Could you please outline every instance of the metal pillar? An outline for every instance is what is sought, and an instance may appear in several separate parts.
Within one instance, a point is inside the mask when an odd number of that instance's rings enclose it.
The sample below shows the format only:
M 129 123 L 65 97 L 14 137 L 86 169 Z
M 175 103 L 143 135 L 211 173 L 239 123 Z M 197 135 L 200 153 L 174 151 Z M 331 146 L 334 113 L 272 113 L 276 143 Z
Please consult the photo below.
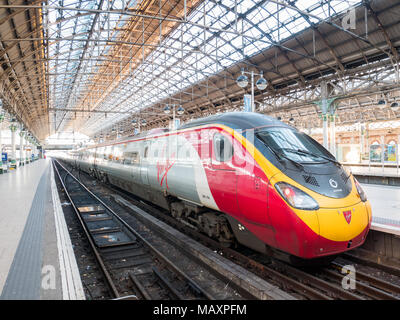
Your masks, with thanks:
M 324 80 L 321 84 L 321 100 L 315 103 L 320 107 L 322 113 L 323 127 L 323 146 L 328 150 L 335 156 L 336 151 L 335 144 L 335 128 L 334 124 L 335 114 L 335 106 L 333 103 L 335 98 L 328 99 L 328 85 Z M 328 127 L 328 118 L 332 117 L 333 121 L 331 121 L 331 127 L 333 127 L 333 131 L 331 128 L 331 142 L 329 145 L 328 134 L 329 136 Z
M 2 149 L 3 151 L 2 140 L 2 119 L 0 119 L 0 157 L 1 157 Z M 1 158 L 0 159 L 1 162 Z
M 365 139 L 366 129 L 366 125 L 363 123 L 361 123 L 360 126 L 360 163 L 361 163 L 366 152 Z
M 334 114 L 330 114 L 329 116 L 330 122 L 330 149 L 329 149 L 332 155 L 337 156 L 336 153 L 336 141 L 335 122 L 335 116 Z
M 323 120 L 323 146 L 327 149 L 329 149 L 328 138 L 328 122 L 327 115 L 329 107 L 327 97 L 328 97 L 327 88 L 327 84 L 325 81 L 321 83 L 321 102 L 320 107 L 322 112 Z
M 254 71 L 251 71 L 251 108 L 252 112 L 255 112 L 255 108 L 254 95 Z
M 16 153 L 16 132 L 17 128 L 15 124 L 11 124 L 10 128 L 11 132 L 11 146 L 12 144 L 11 155 L 10 159 L 11 161 L 11 167 L 16 169 L 17 168 Z
M 325 114 L 323 114 L 323 146 L 328 150 L 329 150 L 328 137 L 328 116 Z
M 24 165 L 25 161 L 23 154 L 24 145 L 23 140 L 24 140 L 23 138 L 24 134 L 22 130 L 22 128 L 19 135 L 20 135 L 20 145 L 19 149 L 20 147 L 19 166 L 20 166 Z
M 27 134 L 25 134 L 23 139 L 24 139 L 24 162 L 25 164 L 29 163 L 27 161 L 27 152 L 28 154 L 27 150 L 25 150 L 27 148 L 28 142 L 27 138 Z

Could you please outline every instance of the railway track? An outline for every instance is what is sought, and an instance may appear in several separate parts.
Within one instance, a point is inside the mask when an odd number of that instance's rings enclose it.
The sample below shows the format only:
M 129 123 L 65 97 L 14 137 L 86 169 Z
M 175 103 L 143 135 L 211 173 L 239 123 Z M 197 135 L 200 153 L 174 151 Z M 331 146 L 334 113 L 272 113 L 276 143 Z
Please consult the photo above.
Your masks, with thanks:
M 103 275 L 111 296 L 115 299 L 213 299 L 212 295 L 202 288 L 183 271 L 153 246 L 135 230 L 124 221 L 98 197 L 88 189 L 65 168 L 55 160 L 53 164 L 60 183 L 79 221 L 99 268 Z
M 334 299 L 353 300 L 380 299 L 387 299 L 396 300 L 400 299 L 400 287 L 378 278 L 365 273 L 357 272 L 356 285 L 356 290 L 344 290 L 341 284 L 342 280 L 345 275 L 341 272 L 344 265 L 336 262 L 325 268 L 318 268 L 306 269 L 296 268 L 276 259 L 270 258 L 266 259 L 265 255 L 259 254 L 247 248 L 240 248 L 240 250 L 236 250 L 222 246 L 220 243 L 200 233 L 191 227 L 177 220 L 166 214 L 165 210 L 158 208 L 131 195 L 120 189 L 110 185 L 103 185 L 103 187 L 108 189 L 128 200 L 150 213 L 157 218 L 188 235 L 235 262 L 275 285 L 301 299 L 307 299 L 330 300 Z

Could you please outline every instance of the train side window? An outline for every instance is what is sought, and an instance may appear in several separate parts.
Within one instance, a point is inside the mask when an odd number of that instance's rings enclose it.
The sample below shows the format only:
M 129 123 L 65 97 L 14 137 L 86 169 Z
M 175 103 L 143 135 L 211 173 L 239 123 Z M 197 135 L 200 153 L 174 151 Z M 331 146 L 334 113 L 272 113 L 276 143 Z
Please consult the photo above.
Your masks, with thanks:
M 132 164 L 138 164 L 139 162 L 139 153 L 137 152 L 132 152 L 131 161 Z
M 213 138 L 214 142 L 214 149 L 216 160 L 222 162 L 228 161 L 232 158 L 233 154 L 233 147 L 231 143 L 228 139 L 228 138 L 223 135 L 219 133 L 216 133 Z
M 148 154 L 148 148 L 146 145 L 144 152 L 144 158 L 147 158 Z
M 123 155 L 125 159 L 124 162 L 124 164 L 134 164 L 134 165 L 139 163 L 139 153 L 137 152 L 125 152 Z

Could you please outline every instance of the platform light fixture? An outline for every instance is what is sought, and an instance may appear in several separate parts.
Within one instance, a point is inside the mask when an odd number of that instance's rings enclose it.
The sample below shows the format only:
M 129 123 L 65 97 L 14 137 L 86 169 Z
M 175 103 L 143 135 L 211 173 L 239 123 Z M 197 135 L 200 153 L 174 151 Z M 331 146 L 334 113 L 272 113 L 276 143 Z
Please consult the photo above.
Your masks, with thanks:
M 257 80 L 256 85 L 258 89 L 262 91 L 262 90 L 266 89 L 267 85 L 267 80 L 263 77 L 263 73 L 261 70 L 260 76 L 261 77 Z
M 166 105 L 164 109 L 164 113 L 166 114 L 170 114 L 171 110 L 170 106 L 168 105 Z
M 261 77 L 257 80 L 256 84 L 257 88 L 262 91 L 266 89 L 267 85 L 267 81 L 263 76 L 263 72 L 257 73 L 253 72 L 255 71 L 247 72 L 242 67 L 241 71 L 241 75 L 237 78 L 236 82 L 239 87 L 244 88 L 248 85 L 248 76 L 247 78 L 246 74 L 250 74 L 251 76 L 251 108 L 253 113 L 255 111 L 254 94 L 254 75 L 258 75 Z
M 248 77 L 244 74 L 244 70 L 242 67 L 242 74 L 238 77 L 236 81 L 239 87 L 244 88 L 248 85 Z
M 182 115 L 184 112 L 185 111 L 183 107 L 181 106 L 179 106 L 177 110 L 178 115 Z
M 181 105 L 172 104 L 170 105 L 167 104 L 164 108 L 164 113 L 166 114 L 170 114 L 172 110 L 173 125 L 175 129 L 176 121 L 176 114 L 180 115 L 184 114 L 185 110 Z

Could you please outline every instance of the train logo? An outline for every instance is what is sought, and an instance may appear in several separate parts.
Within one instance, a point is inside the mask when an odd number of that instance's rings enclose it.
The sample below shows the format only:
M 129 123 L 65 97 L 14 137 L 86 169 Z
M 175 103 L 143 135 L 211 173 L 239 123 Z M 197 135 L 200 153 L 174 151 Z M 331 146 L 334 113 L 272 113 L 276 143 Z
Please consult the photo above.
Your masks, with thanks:
M 174 165 L 175 161 L 171 161 L 169 157 L 167 157 L 167 158 L 164 162 L 162 159 L 161 161 L 157 161 L 156 168 L 157 166 L 157 179 L 161 187 L 163 184 L 165 178 L 165 184 L 167 189 L 169 189 L 167 177 L 168 172 L 172 167 Z M 172 158 L 176 157 L 175 156 L 175 153 L 172 153 Z M 165 152 L 165 149 L 163 149 L 163 156 Z
M 329 183 L 332 188 L 337 188 L 338 184 L 337 181 L 333 180 L 335 179 L 331 179 L 330 178 Z
M 345 219 L 348 224 L 350 224 L 352 216 L 351 210 L 347 210 L 349 211 L 343 211 L 343 214 Z

